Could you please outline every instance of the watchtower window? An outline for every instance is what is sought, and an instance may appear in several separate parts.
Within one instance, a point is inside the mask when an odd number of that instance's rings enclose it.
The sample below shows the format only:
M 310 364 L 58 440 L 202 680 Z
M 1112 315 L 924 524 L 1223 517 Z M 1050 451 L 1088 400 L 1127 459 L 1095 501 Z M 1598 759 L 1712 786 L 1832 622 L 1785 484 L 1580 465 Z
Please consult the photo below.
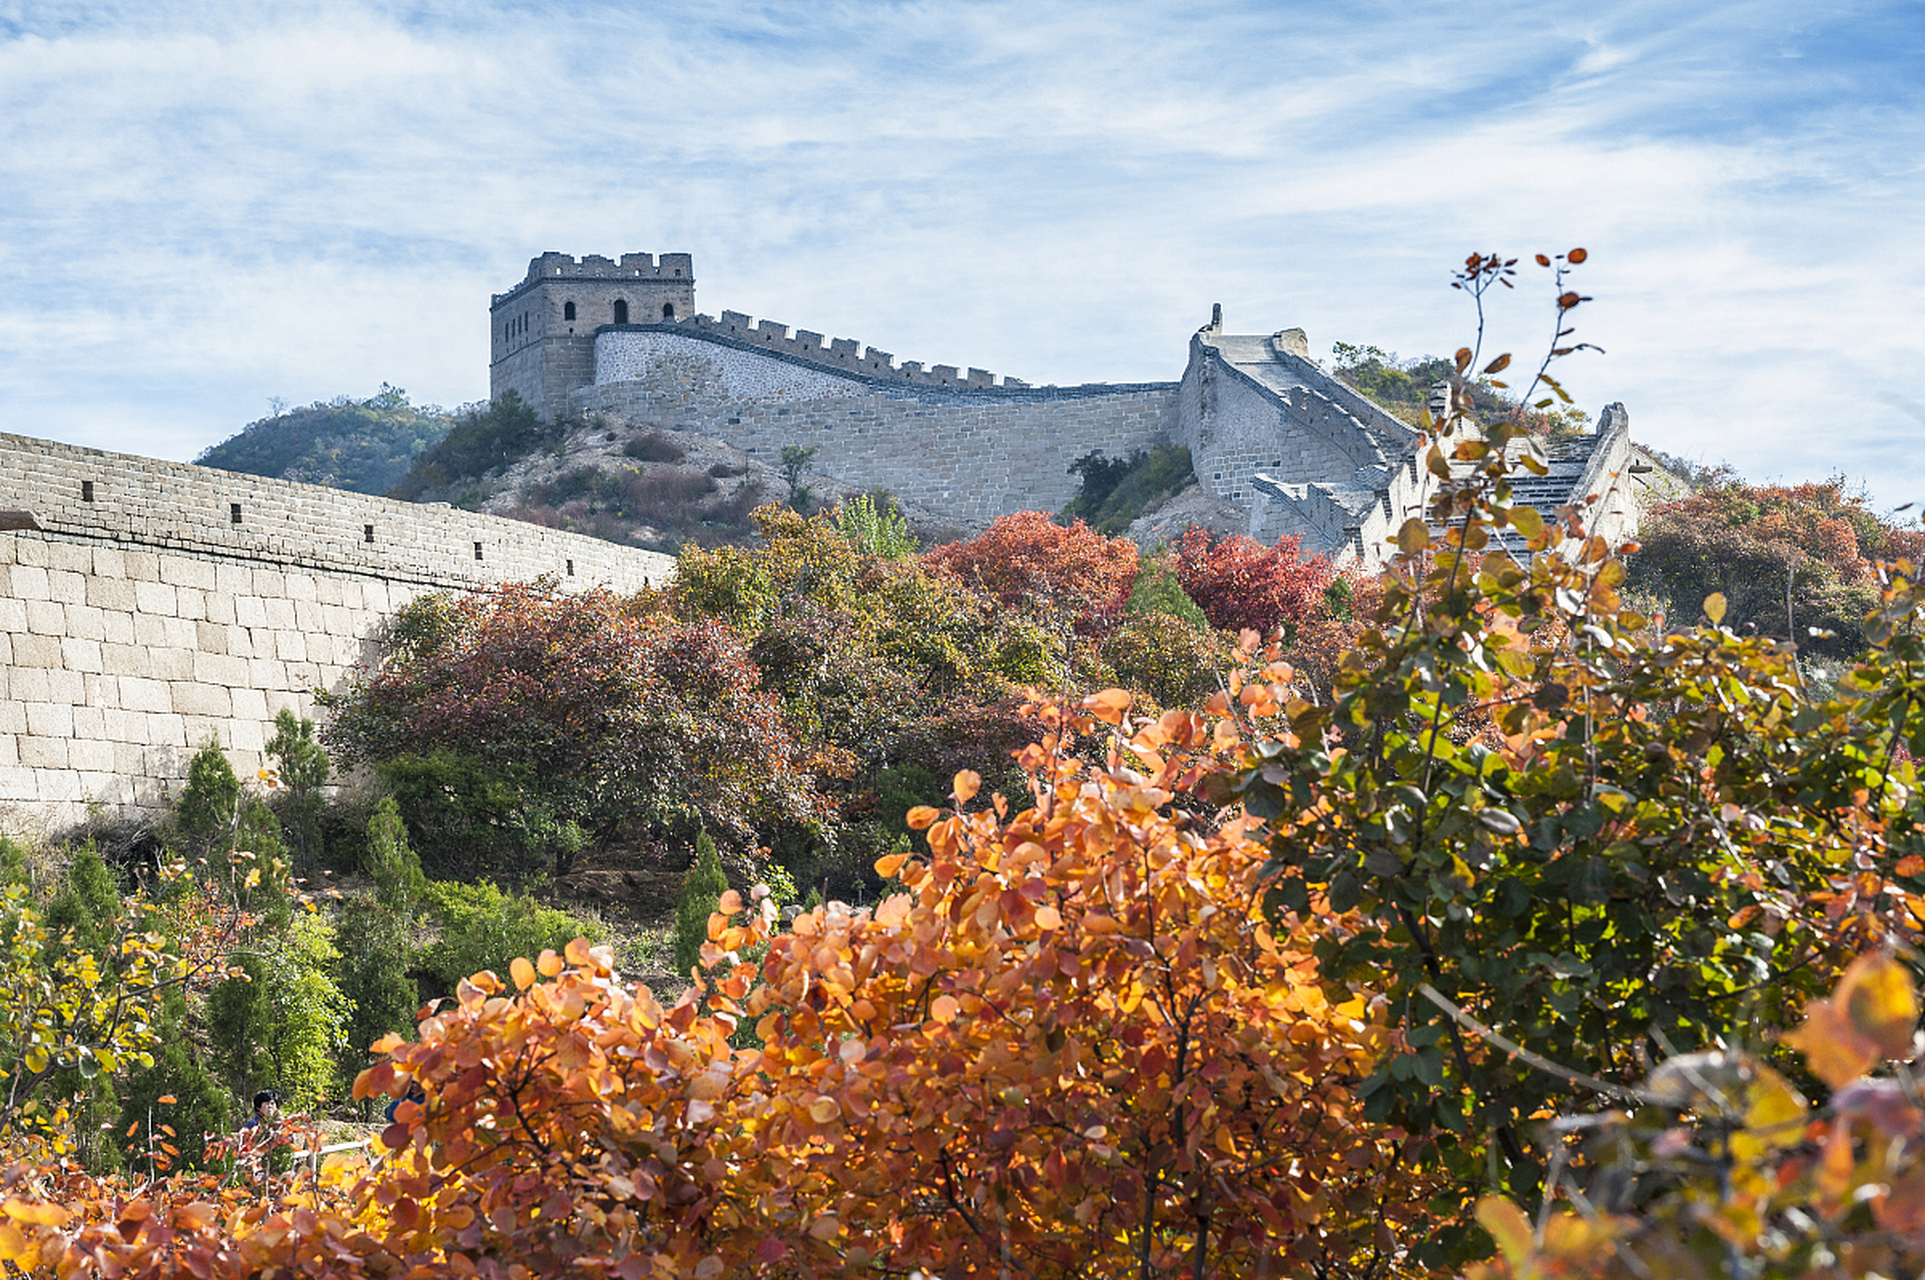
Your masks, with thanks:
M 82 480 L 82 487 L 81 498 L 83 502 L 90 503 L 95 501 L 94 481 L 90 480 Z
M 574 562 L 572 558 L 566 560 L 566 568 L 567 576 L 574 576 L 575 571 L 574 566 Z
M 239 502 L 230 503 L 230 523 L 239 525 L 242 521 L 242 506 Z
M 564 303 L 564 313 L 563 318 L 568 321 L 572 321 L 576 319 L 576 304 L 572 301 Z
M 480 562 L 483 558 L 483 546 L 482 542 L 477 541 L 473 543 L 474 553 L 474 559 Z
M 629 321 L 628 304 L 626 300 L 616 300 L 613 305 L 614 324 L 626 325 Z
M 664 303 L 662 310 L 662 317 L 666 320 L 673 320 L 675 316 L 674 308 L 672 303 Z
M 370 544 L 374 543 L 375 539 L 375 526 L 372 524 L 364 524 L 364 542 Z

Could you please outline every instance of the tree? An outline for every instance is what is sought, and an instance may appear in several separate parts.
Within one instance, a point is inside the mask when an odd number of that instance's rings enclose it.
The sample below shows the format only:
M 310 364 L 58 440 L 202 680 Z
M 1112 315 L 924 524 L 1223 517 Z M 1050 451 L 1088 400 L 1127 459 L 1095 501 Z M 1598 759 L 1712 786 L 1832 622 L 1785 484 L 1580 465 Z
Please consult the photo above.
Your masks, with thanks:
M 1639 531 L 1640 550 L 1628 559 L 1628 589 L 1654 596 L 1680 623 L 1697 619 L 1699 602 L 1715 593 L 1726 600 L 1725 620 L 1735 628 L 1793 640 L 1802 651 L 1839 659 L 1854 658 L 1865 646 L 1861 620 L 1877 606 L 1880 584 L 1874 564 L 1925 553 L 1925 533 L 1895 527 L 1875 514 L 1836 477 L 1821 484 L 1751 486 L 1726 473 L 1687 497 L 1656 506 Z
M 1386 1236 L 1422 1216 L 1420 1185 L 1404 1180 L 1399 1142 L 1358 1122 L 1351 1101 L 1383 1043 L 1382 1004 L 1362 995 L 1326 1000 L 1308 956 L 1319 929 L 1272 932 L 1251 889 L 1266 853 L 1247 819 L 1194 823 L 1171 802 L 1213 769 L 1214 724 L 1181 711 L 1087 743 L 1109 759 L 1092 767 L 1073 755 L 1077 738 L 1122 722 L 1129 696 L 1111 690 L 1073 710 L 1034 707 L 1049 733 L 1024 752 L 1030 806 L 1012 815 L 1002 796 L 971 810 L 979 779 L 966 772 L 956 779 L 951 812 L 912 811 L 911 825 L 927 829 L 928 858 L 891 855 L 878 868 L 896 889 L 871 911 L 832 904 L 800 917 L 773 944 L 748 1007 L 764 1042 L 755 1094 L 767 1096 L 762 1136 L 796 1172 L 769 1163 L 768 1178 L 832 1178 L 836 1230 L 822 1234 L 842 1266 L 947 1275 L 1134 1276 L 1322 1273 L 1387 1264 Z
M 1434 475 L 1455 459 L 1469 473 L 1441 484 L 1428 513 L 1405 523 L 1375 621 L 1338 665 L 1333 701 L 1312 704 L 1280 662 L 1233 680 L 1219 708 L 1242 707 L 1249 745 L 1230 797 L 1270 824 L 1272 903 L 1279 923 L 1356 912 L 1360 925 L 1323 938 L 1316 956 L 1331 991 L 1379 990 L 1401 1014 L 1396 1047 L 1360 1090 L 1370 1119 L 1433 1137 L 1424 1159 L 1455 1181 L 1456 1223 L 1412 1245 L 1416 1261 L 1450 1265 L 1490 1247 L 1469 1208 L 1492 1182 L 1534 1199 L 1557 1150 L 1532 1142 L 1532 1123 L 1594 1086 L 1538 1065 L 1573 1061 L 1607 1088 L 1628 1086 L 1659 1051 L 1708 1052 L 1745 1034 L 1748 1017 L 1775 1024 L 1829 984 L 1867 939 L 1916 928 L 1905 909 L 1921 823 L 1910 753 L 1925 742 L 1921 603 L 1905 563 L 1865 632 L 1874 649 L 1825 701 L 1806 694 L 1789 647 L 1722 628 L 1723 600 L 1705 601 L 1711 628 L 1663 633 L 1622 602 L 1625 566 L 1566 509 L 1554 524 L 1511 496 L 1514 469 L 1543 469 L 1542 451 L 1503 421 L 1470 430 L 1454 413 L 1424 458 Z M 1567 290 L 1556 301 L 1561 323 L 1582 299 Z M 1524 545 L 1516 557 L 1496 540 L 1507 527 Z
M 1831 1094 L 1817 1106 L 1774 1067 L 1743 1047 L 1668 1058 L 1621 1098 L 1635 1109 L 1560 1117 L 1560 1129 L 1587 1135 L 1583 1165 L 1560 1170 L 1537 1217 L 1537 1227 L 1514 1202 L 1493 1195 L 1477 1211 L 1501 1248 L 1501 1258 L 1470 1273 L 1478 1280 L 1508 1280 L 1530 1276 L 1767 1277 L 1789 1279 L 1820 1274 L 1851 1278 L 1915 1274 L 1925 1263 L 1925 1164 L 1918 1141 L 1919 999 L 1914 976 L 1891 953 L 1875 949 L 1855 959 L 1828 998 L 1811 1001 L 1802 1025 L 1785 1038 Z
M 225 1074 L 237 1096 L 245 1098 L 266 1087 L 278 1091 L 290 1109 L 311 1107 L 323 1100 L 337 1083 L 337 1060 L 353 1009 L 332 976 L 341 957 L 334 945 L 334 929 L 317 915 L 302 912 L 282 931 L 258 934 L 235 956 L 233 973 L 213 989 L 208 1002 L 207 1025 Z
M 296 874 L 310 867 L 322 851 L 321 812 L 325 798 L 320 789 L 331 771 L 326 752 L 315 739 L 315 724 L 284 707 L 276 715 L 274 734 L 265 745 L 266 754 L 278 762 L 277 778 L 280 816 L 285 829 L 293 835 Z
M 1140 561 L 1136 546 L 1126 538 L 1105 538 L 1078 519 L 1066 528 L 1055 524 L 1045 512 L 1020 512 L 998 518 L 983 535 L 970 541 L 947 544 L 924 553 L 924 562 L 1012 607 L 1037 607 L 1062 611 L 1082 629 L 1091 630 L 1112 618 L 1123 606 Z
M 677 899 L 677 915 L 673 941 L 675 964 L 678 972 L 687 973 L 698 964 L 702 947 L 708 940 L 708 922 L 729 886 L 713 842 L 704 830 L 697 836 L 695 862 L 683 880 Z
M 364 869 L 375 884 L 375 890 L 342 903 L 337 941 L 342 953 L 339 985 L 352 1010 L 345 1034 L 349 1049 L 359 1053 L 385 1034 L 413 1031 L 421 1001 L 409 969 L 414 950 L 410 935 L 427 888 L 419 860 L 409 846 L 398 804 L 390 795 L 378 802 L 368 822 Z
M 488 598 L 423 597 L 398 616 L 382 664 L 338 700 L 328 736 L 346 758 L 358 762 L 439 761 L 481 788 L 499 789 L 499 802 L 476 793 L 472 800 L 513 817 L 525 861 L 502 869 L 515 881 L 550 869 L 564 875 L 586 840 L 607 840 L 625 822 L 676 832 L 706 826 L 745 843 L 759 824 L 814 821 L 817 801 L 777 704 L 757 687 L 758 674 L 736 633 L 720 624 L 638 616 L 606 589 L 565 595 L 549 583 L 507 585 Z M 469 806 L 471 793 L 457 788 L 453 801 Z
M 816 447 L 786 445 L 781 448 L 779 469 L 788 488 L 788 501 L 791 509 L 806 515 L 812 499 L 812 491 L 809 486 L 801 485 L 801 477 L 814 470 L 814 458 L 818 451 Z
M 886 494 L 880 498 L 861 493 L 835 507 L 834 519 L 838 529 L 861 554 L 892 560 L 915 553 L 918 545 L 905 517 Z
M 1174 545 L 1174 572 L 1185 594 L 1203 611 L 1212 626 L 1235 633 L 1248 629 L 1265 636 L 1280 630 L 1289 638 L 1317 613 L 1333 573 L 1322 556 L 1303 557 L 1298 537 L 1284 537 L 1268 548 L 1248 537 L 1233 535 L 1214 540 L 1207 531 L 1191 525 Z

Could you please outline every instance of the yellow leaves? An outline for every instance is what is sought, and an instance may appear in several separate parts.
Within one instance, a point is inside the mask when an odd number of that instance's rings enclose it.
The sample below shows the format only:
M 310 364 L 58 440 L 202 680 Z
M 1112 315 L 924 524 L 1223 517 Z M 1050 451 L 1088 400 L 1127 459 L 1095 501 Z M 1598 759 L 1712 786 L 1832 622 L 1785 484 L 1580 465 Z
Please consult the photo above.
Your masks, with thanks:
M 877 875 L 885 880 L 893 878 L 909 858 L 909 854 L 905 852 L 886 855 L 876 860 L 873 865 Z
M 1423 519 L 1414 516 L 1407 519 L 1400 528 L 1396 536 L 1396 544 L 1400 552 L 1407 555 L 1422 551 L 1430 545 L 1430 535 L 1428 527 Z
M 842 1111 L 835 1099 L 825 1096 L 819 1096 L 808 1106 L 807 1113 L 812 1121 L 823 1125 L 830 1124 L 841 1118 Z
M 1912 1057 L 1914 1033 L 1920 1013 L 1918 997 L 1908 972 L 1886 951 L 1863 954 L 1850 964 L 1828 1000 L 1813 1000 L 1807 1007 L 1805 1024 L 1785 1037 L 1785 1041 L 1804 1052 L 1811 1071 L 1835 1089 L 1858 1077 L 1879 1060 Z
M 916 806 L 909 809 L 905 817 L 905 823 L 911 830 L 924 830 L 937 821 L 941 813 L 931 806 Z
M 1514 1203 L 1502 1197 L 1486 1196 L 1478 1202 L 1475 1212 L 1478 1222 L 1492 1235 L 1505 1259 L 1518 1275 L 1524 1272 L 1534 1246 L 1534 1234 L 1528 1219 Z
M 9 1218 L 32 1225 L 59 1228 L 65 1226 L 72 1216 L 65 1208 L 55 1204 L 30 1202 L 17 1198 L 8 1198 L 2 1207 Z
M 1722 593 L 1714 592 L 1703 600 L 1703 611 L 1714 627 L 1720 625 L 1727 611 L 1727 602 L 1725 597 Z
M 1054 932 L 1062 927 L 1062 918 L 1060 912 L 1053 906 L 1045 905 L 1035 909 L 1034 920 L 1037 929 L 1043 932 Z
M 930 1017 L 935 1021 L 946 1024 L 953 1022 L 960 1011 L 960 1003 L 952 995 L 944 994 L 937 997 L 930 1005 Z
M 516 957 L 510 964 L 510 975 L 517 989 L 524 990 L 534 984 L 538 976 L 534 967 L 526 958 Z
M 1082 707 L 1103 723 L 1114 725 L 1119 724 L 1133 701 L 1133 695 L 1124 689 L 1110 688 L 1088 696 L 1082 702 Z
M 979 774 L 972 770 L 964 769 L 955 774 L 952 783 L 952 796 L 957 807 L 961 808 L 978 794 L 982 780 Z
M 538 958 L 537 965 L 538 971 L 542 977 L 550 979 L 558 977 L 566 969 L 566 963 L 554 951 L 545 949 Z
M 20 1231 L 10 1223 L 0 1223 L 0 1262 L 15 1264 L 23 1271 L 29 1271 L 37 1264 L 39 1256 L 39 1246 L 37 1241 L 31 1241 Z
M 1767 1067 L 1757 1066 L 1747 1086 L 1744 1102 L 1744 1130 L 1732 1137 L 1732 1152 L 1742 1160 L 1760 1159 L 1770 1151 L 1796 1146 L 1803 1141 L 1809 1108 L 1805 1099 L 1778 1073 Z

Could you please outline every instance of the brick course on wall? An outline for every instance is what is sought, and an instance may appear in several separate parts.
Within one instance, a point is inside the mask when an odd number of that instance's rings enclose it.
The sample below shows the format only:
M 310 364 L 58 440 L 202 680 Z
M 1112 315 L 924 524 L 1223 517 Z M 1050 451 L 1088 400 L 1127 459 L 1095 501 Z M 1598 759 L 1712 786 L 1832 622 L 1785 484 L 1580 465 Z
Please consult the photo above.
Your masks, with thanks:
M 283 706 L 312 716 L 314 691 L 339 689 L 355 665 L 368 660 L 383 623 L 418 593 L 435 590 L 478 591 L 547 574 L 573 589 L 602 584 L 627 592 L 668 577 L 670 557 L 494 517 L 0 434 L 0 507 L 14 512 L 0 536 L 0 807 L 15 825 L 61 828 L 85 818 L 90 801 L 114 818 L 152 817 L 182 782 L 191 754 L 210 739 L 226 750 L 243 777 L 258 769 L 274 717 Z

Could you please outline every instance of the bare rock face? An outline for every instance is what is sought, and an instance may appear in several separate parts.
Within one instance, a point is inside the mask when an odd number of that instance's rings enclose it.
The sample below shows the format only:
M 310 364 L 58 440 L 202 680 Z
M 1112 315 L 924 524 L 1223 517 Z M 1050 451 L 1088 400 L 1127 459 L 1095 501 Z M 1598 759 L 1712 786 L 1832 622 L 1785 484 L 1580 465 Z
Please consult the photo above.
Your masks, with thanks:
M 1141 515 L 1127 527 L 1125 535 L 1145 550 L 1174 541 L 1193 525 L 1204 528 L 1213 535 L 1248 534 L 1250 516 L 1232 501 L 1210 495 L 1199 485 L 1194 484 Z

